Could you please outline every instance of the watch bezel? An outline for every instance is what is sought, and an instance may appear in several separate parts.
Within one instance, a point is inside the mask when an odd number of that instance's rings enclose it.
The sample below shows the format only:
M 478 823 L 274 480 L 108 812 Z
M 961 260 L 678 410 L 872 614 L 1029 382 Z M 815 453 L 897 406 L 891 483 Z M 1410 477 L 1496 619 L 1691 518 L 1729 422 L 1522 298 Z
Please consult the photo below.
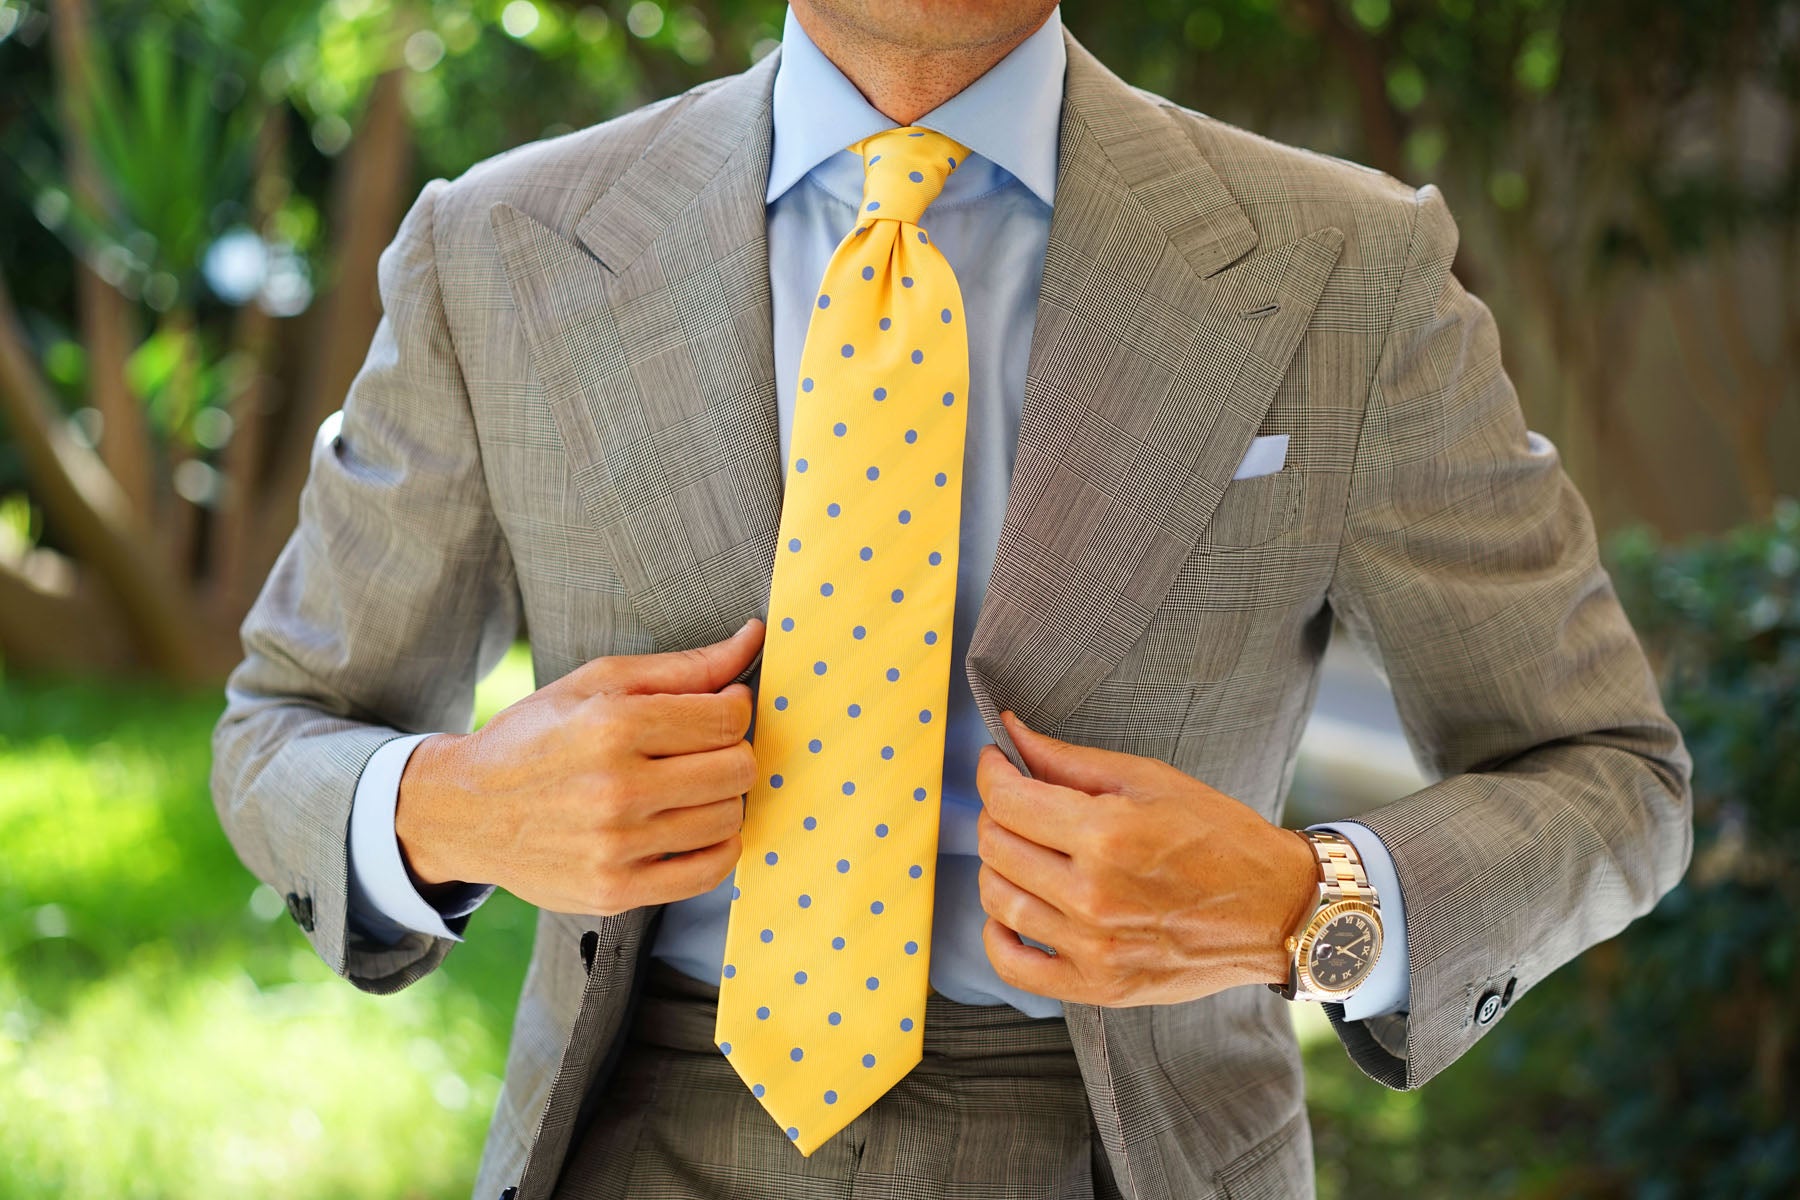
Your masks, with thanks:
M 1348 994 L 1365 982 L 1373 971 L 1384 946 L 1385 934 L 1376 906 L 1360 899 L 1345 898 L 1328 902 L 1317 910 L 1297 942 L 1293 959 L 1294 968 L 1299 976 L 1300 989 L 1330 998 Z M 1310 968 L 1312 950 L 1321 932 L 1339 917 L 1353 911 L 1369 918 L 1375 932 L 1375 943 L 1364 969 L 1350 983 L 1337 987 L 1326 987 L 1313 977 Z

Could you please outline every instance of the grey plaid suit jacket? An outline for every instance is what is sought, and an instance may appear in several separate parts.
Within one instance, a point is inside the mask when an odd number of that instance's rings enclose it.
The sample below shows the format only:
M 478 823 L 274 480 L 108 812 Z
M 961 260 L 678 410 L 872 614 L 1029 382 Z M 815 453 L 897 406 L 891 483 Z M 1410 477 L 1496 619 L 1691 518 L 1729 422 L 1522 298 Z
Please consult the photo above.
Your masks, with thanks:
M 1456 1059 L 1506 1010 L 1552 970 L 1648 910 L 1682 876 L 1691 853 L 1690 761 L 1597 556 L 1591 518 L 1550 444 L 1526 431 L 1488 310 L 1449 273 L 1458 233 L 1439 190 L 1270 141 L 1125 85 L 1070 38 L 1054 208 L 1006 518 L 965 670 L 994 740 L 1024 769 L 997 715 L 1005 707 L 1058 738 L 1166 760 L 1278 820 L 1334 614 L 1384 666 L 1428 787 L 1359 816 L 1393 852 L 1410 944 L 1410 1012 L 1359 1022 L 1325 1008 L 1354 1063 L 1388 1088 L 1417 1089 Z M 334 437 L 315 446 L 299 525 L 242 629 L 244 649 L 215 738 L 214 803 L 250 870 L 285 896 L 322 959 L 365 991 L 395 992 L 434 970 L 455 943 L 416 933 L 388 947 L 347 926 L 346 831 L 356 779 L 375 748 L 401 731 L 468 728 L 473 685 L 525 621 L 540 685 L 593 657 L 712 643 L 767 606 L 782 495 L 763 200 L 776 52 L 747 71 L 584 130 L 518 147 L 423 188 L 379 266 L 384 314 Z M 1312 1145 L 1288 1001 L 1246 985 L 1182 1005 L 1065 1008 L 1096 1125 L 1121 1189 L 1132 1198 L 1312 1195 Z M 609 917 L 543 911 L 474 1196 L 545 1197 L 616 1054 L 656 912 Z M 1290 434 L 1289 462 L 1278 474 L 1231 480 L 1256 433 Z

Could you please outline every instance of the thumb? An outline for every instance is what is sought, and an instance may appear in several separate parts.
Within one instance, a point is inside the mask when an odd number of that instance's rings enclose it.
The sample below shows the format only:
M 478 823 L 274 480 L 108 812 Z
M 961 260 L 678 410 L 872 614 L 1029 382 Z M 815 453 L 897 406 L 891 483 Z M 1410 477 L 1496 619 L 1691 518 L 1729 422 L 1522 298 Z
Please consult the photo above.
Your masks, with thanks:
M 713 693 L 721 690 L 749 666 L 762 647 L 766 627 L 760 619 L 752 616 L 737 632 L 720 641 L 692 648 L 651 654 L 610 656 L 593 660 L 588 666 L 593 669 L 595 689 L 618 693 L 667 694 Z
M 1002 721 L 1035 779 L 1095 795 L 1104 793 L 1139 794 L 1144 790 L 1139 779 L 1143 762 L 1135 756 L 1105 749 L 1070 743 L 1032 729 L 1014 712 L 1007 710 L 1002 712 Z

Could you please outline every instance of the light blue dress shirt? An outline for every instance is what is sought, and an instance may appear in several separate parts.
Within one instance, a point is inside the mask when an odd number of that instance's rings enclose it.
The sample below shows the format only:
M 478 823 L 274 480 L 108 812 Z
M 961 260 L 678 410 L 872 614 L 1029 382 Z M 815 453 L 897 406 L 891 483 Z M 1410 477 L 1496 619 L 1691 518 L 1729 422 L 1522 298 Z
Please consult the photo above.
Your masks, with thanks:
M 971 150 L 921 220 L 957 275 L 970 330 L 970 381 L 952 663 L 963 664 L 991 569 L 1004 516 L 1055 188 L 1065 57 L 1060 12 L 1053 12 L 1043 26 L 975 82 L 916 122 L 960 141 Z M 863 161 L 846 146 L 897 124 L 876 110 L 812 41 L 789 10 L 773 95 L 774 140 L 766 200 L 781 456 L 787 463 L 799 359 L 820 279 L 835 248 L 855 222 L 863 184 Z M 983 949 L 975 828 L 981 802 L 974 782 L 977 757 L 990 738 L 960 667 L 951 671 L 930 980 L 940 993 L 966 1004 L 1010 1004 L 1032 1017 L 1060 1015 L 1060 1002 L 1015 988 L 997 977 Z M 473 885 L 435 909 L 411 886 L 392 827 L 399 777 L 420 735 L 396 739 L 379 749 L 360 779 L 352 810 L 351 917 L 386 942 L 400 937 L 400 926 L 455 938 L 442 919 L 474 910 L 493 888 Z M 1386 943 L 1374 973 L 1346 1000 L 1346 1017 L 1356 1019 L 1405 1008 L 1408 990 L 1403 910 L 1391 858 L 1373 831 L 1353 821 L 1327 824 L 1354 842 L 1380 899 Z M 720 980 L 731 885 L 729 878 L 711 892 L 666 906 L 652 953 L 692 977 L 716 985 Z

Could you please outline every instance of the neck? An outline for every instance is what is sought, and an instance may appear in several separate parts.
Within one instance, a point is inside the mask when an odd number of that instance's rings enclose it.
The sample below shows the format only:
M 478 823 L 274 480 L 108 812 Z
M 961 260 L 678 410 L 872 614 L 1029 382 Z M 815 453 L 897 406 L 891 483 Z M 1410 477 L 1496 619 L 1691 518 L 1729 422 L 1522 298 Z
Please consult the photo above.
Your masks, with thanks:
M 900 125 L 910 125 L 973 83 L 1041 27 L 1050 14 L 1049 7 L 1029 24 L 978 42 L 952 46 L 907 44 L 882 36 L 882 32 L 837 10 L 837 5 L 809 0 L 791 0 L 791 7 L 807 35 L 827 58 L 851 81 L 874 108 Z

